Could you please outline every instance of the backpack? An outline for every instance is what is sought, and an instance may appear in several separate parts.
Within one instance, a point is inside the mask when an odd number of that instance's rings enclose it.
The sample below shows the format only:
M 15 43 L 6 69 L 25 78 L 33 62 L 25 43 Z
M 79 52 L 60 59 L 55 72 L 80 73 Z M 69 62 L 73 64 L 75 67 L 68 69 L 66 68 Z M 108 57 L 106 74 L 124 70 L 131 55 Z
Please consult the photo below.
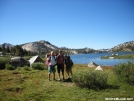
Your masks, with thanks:
M 49 56 L 46 60 L 46 66 L 49 66 L 49 64 L 51 60 L 51 56 Z M 56 61 L 55 57 L 54 58 Z M 48 60 L 47 61 L 47 59 L 48 59 Z
M 46 60 L 46 66 L 49 66 L 50 61 Z
M 70 60 L 65 62 L 66 66 L 73 66 L 73 62 L 70 58 Z

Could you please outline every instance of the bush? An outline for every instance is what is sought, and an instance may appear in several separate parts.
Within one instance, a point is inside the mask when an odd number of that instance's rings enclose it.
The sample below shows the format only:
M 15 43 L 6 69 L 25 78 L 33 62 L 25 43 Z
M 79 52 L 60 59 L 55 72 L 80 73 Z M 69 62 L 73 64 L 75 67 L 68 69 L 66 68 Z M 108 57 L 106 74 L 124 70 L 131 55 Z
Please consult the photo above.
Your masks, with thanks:
M 118 75 L 118 79 L 123 82 L 129 83 L 130 84 L 134 84 L 134 64 L 130 62 L 126 63 L 123 63 L 119 64 L 114 68 L 114 72 Z
M 72 79 L 75 83 L 77 86 L 81 87 L 94 88 L 92 89 L 97 88 L 105 88 L 107 85 L 107 78 L 108 78 L 107 74 L 101 71 L 84 71 L 74 74 L 73 75 Z
M 23 69 L 29 71 L 30 71 L 30 67 L 28 66 L 24 66 Z
M 9 58 L 0 57 L 0 69 L 5 69 L 6 68 L 6 64 L 10 62 Z
M 30 60 L 31 56 L 27 56 L 23 57 L 24 59 L 29 60 Z
M 34 63 L 30 66 L 34 69 L 42 70 L 46 69 L 46 65 L 44 63 L 37 62 L 35 63 Z
M 14 70 L 16 68 L 10 64 L 6 64 L 6 69 L 10 70 Z

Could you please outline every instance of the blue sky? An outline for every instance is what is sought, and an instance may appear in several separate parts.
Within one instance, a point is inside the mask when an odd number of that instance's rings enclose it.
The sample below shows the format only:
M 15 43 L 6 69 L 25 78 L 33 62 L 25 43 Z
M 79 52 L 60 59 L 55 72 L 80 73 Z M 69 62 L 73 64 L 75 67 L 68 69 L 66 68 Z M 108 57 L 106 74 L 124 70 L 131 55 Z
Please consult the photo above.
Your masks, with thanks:
M 78 48 L 83 48 L 87 47 L 95 49 L 110 48 L 122 43 L 134 40 L 134 0 L 0 0 L 0 44 L 4 43 L 4 42 L 13 44 L 14 45 L 43 40 L 49 41 L 51 43 L 59 47 Z

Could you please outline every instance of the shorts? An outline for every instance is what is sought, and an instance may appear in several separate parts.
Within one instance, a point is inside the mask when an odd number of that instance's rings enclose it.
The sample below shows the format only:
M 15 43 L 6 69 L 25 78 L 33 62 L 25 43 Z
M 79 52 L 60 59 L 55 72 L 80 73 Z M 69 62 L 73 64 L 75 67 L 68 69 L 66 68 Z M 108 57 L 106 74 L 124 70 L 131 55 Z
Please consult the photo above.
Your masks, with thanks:
M 51 65 L 49 66 L 48 67 L 48 72 L 51 73 L 55 73 L 56 72 L 55 65 Z
M 61 70 L 63 74 L 64 70 L 64 64 L 57 64 L 57 70 L 59 74 L 60 72 Z
M 71 71 L 72 70 L 72 66 L 66 66 L 66 71 Z

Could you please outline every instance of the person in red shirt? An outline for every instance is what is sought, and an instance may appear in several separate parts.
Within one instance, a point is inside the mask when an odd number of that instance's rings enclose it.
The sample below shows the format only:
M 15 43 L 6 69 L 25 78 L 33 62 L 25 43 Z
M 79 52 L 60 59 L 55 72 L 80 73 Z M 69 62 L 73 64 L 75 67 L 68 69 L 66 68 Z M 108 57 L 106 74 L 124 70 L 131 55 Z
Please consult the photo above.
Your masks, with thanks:
M 63 79 L 64 81 L 64 57 L 61 50 L 59 50 L 59 54 L 56 59 L 57 63 L 57 67 L 58 75 L 58 80 L 62 80 L 60 78 L 60 70 L 62 73 Z

